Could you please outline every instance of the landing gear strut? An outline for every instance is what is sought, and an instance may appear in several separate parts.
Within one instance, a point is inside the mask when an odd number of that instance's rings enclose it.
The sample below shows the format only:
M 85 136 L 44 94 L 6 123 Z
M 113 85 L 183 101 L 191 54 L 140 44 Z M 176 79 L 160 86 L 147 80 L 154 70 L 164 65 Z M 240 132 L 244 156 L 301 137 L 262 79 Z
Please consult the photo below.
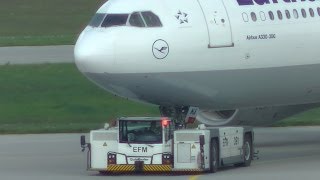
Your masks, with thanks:
M 174 121 L 176 128 L 185 128 L 186 126 L 185 119 L 187 115 L 189 107 L 190 106 L 159 106 L 160 113 L 162 117 L 170 117 Z

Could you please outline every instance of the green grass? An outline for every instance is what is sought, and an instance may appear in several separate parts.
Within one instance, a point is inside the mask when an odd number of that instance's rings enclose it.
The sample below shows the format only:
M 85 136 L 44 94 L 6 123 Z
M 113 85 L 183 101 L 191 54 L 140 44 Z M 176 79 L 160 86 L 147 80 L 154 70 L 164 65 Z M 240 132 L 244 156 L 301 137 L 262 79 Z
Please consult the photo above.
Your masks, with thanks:
M 38 45 L 36 46 L 53 45 L 70 45 L 74 44 L 76 37 L 75 35 L 39 35 L 37 36 L 35 35 L 31 36 L 14 36 L 0 37 L 0 46 L 33 46 Z
M 102 127 L 104 123 L 121 116 L 160 116 L 157 107 L 133 102 L 110 94 L 95 85 L 85 78 L 77 69 L 74 64 L 45 64 L 41 65 L 10 65 L 0 66 L 0 134 L 11 133 L 51 133 L 74 132 L 87 132 L 92 129 Z M 278 122 L 273 126 L 320 125 L 320 109 L 318 108 L 292 117 Z
M 69 44 L 74 44 L 75 41 L 78 35 L 87 24 L 96 11 L 105 1 L 101 0 L 0 0 L 0 20 L 1 24 L 0 33 L 0 46 L 32 45 L 46 45 Z
M 86 132 L 92 129 L 102 127 L 105 122 L 120 116 L 159 116 L 157 107 L 133 102 L 125 99 L 114 96 L 101 89 L 82 76 L 73 64 L 47 64 L 45 65 L 12 65 L 0 66 L 0 133 L 45 133 L 68 132 Z
M 298 114 L 280 121 L 279 121 L 272 125 L 274 126 L 278 126 L 282 127 L 287 126 L 309 126 L 320 125 L 320 108 L 317 108 Z

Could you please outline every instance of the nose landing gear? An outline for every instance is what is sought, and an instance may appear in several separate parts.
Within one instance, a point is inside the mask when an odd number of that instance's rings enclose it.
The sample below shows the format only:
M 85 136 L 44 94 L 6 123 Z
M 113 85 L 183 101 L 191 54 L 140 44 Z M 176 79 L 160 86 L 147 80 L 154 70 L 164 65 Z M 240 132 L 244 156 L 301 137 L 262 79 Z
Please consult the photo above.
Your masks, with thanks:
M 175 124 L 176 130 L 177 128 L 179 129 L 184 128 L 186 127 L 186 123 L 185 121 L 189 108 L 189 106 L 159 106 L 159 108 L 161 116 L 166 117 L 170 117 L 173 121 Z

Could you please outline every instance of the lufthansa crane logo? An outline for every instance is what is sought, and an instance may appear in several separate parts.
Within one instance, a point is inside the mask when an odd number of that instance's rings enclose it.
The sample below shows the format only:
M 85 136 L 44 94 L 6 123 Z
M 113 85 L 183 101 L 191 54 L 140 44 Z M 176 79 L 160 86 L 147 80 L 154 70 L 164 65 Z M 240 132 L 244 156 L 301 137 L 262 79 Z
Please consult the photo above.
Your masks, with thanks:
M 188 23 L 189 22 L 188 18 L 188 14 L 179 10 L 177 14 L 175 16 L 177 20 L 178 20 L 180 24 Z
M 154 57 L 158 59 L 164 59 L 169 53 L 169 46 L 167 42 L 161 39 L 156 40 L 153 44 L 152 49 L 152 50 Z

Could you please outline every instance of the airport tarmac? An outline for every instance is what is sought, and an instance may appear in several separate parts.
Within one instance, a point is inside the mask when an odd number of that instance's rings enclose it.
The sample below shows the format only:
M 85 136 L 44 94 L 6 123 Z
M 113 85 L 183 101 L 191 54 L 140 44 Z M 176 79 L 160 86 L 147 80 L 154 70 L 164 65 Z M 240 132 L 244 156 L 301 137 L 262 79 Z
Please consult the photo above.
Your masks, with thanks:
M 74 62 L 73 52 L 74 46 L 70 45 L 62 45 L 60 46 L 30 46 L 8 47 L 0 47 L 0 65 L 9 64 L 29 64 L 50 63 L 57 63 Z
M 186 175 L 163 176 L 159 175 L 138 175 L 130 176 L 130 179 L 136 180 L 155 179 L 166 179 L 183 180 L 187 179 L 194 180 L 202 180 L 213 179 L 217 180 L 234 179 L 240 180 L 249 179 L 269 180 L 286 179 L 295 180 L 308 179 L 319 179 L 320 175 L 320 127 L 292 127 L 288 128 L 255 128 L 255 144 L 260 152 L 259 156 L 260 160 L 254 160 L 250 167 L 231 167 L 220 169 L 216 174 Z M 129 176 L 116 175 L 118 176 L 102 176 L 95 172 L 90 172 L 86 171 L 86 154 L 80 151 L 79 138 L 81 134 L 43 134 L 39 135 L 0 135 L 0 180 L 38 180 L 42 179 L 63 180 L 75 179 L 80 180 L 84 180 L 125 179 Z

